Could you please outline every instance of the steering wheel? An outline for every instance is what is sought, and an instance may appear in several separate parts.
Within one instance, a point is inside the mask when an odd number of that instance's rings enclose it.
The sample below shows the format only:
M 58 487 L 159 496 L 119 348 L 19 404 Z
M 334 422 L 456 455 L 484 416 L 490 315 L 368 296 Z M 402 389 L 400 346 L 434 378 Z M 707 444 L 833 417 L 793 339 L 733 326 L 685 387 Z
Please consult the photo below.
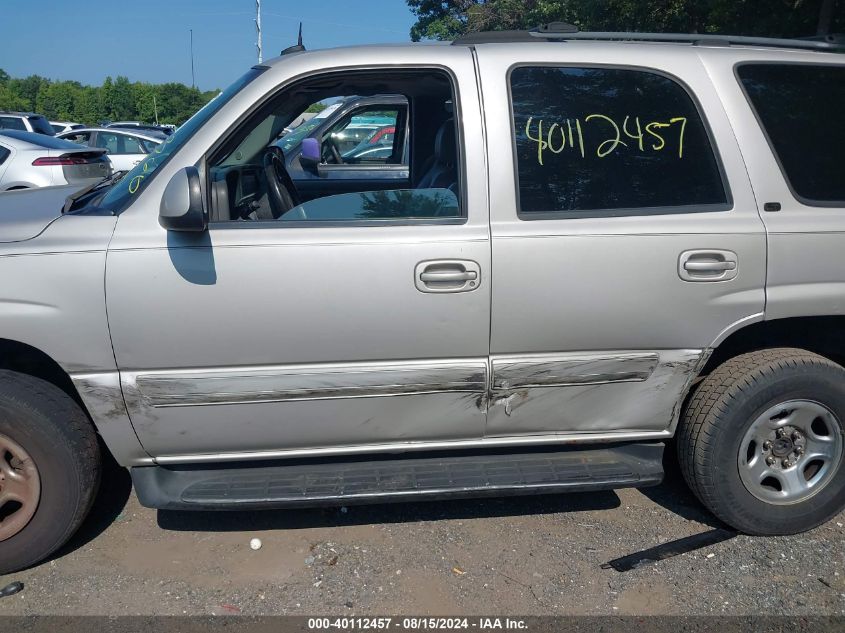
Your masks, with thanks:
M 328 141 L 330 152 L 332 157 L 336 164 L 340 165 L 344 164 L 344 162 L 336 144 L 335 140 L 329 135 Z
M 299 198 L 294 184 L 285 167 L 285 157 L 283 151 L 277 146 L 273 145 L 267 148 L 263 157 L 263 165 L 267 186 L 268 198 L 272 213 L 272 219 L 277 219 L 291 209 L 300 204 Z

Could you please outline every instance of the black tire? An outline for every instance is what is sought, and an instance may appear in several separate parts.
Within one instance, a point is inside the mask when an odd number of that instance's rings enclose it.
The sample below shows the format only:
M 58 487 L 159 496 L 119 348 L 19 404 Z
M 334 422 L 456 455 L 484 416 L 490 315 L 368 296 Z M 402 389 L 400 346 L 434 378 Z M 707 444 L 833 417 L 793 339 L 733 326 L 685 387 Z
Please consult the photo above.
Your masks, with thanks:
M 52 384 L 31 376 L 0 369 L 0 433 L 15 442 L 27 452 L 36 466 L 40 480 L 40 496 L 35 513 L 22 530 L 0 542 L 0 575 L 30 566 L 46 558 L 66 543 L 79 527 L 91 508 L 100 481 L 100 453 L 96 434 L 86 414 L 72 398 Z
M 757 351 L 732 358 L 721 365 L 699 384 L 685 410 L 677 433 L 677 449 L 680 466 L 687 483 L 702 503 L 722 521 L 742 532 L 758 535 L 779 535 L 800 533 L 828 521 L 845 507 L 845 460 L 840 459 L 837 470 L 825 486 L 811 497 L 790 505 L 779 505 L 763 501 L 748 491 L 740 476 L 737 460 L 742 439 L 756 418 L 769 408 L 787 400 L 807 399 L 822 404 L 835 414 L 840 426 L 839 433 L 845 435 L 845 369 L 828 359 L 801 349 L 782 348 Z

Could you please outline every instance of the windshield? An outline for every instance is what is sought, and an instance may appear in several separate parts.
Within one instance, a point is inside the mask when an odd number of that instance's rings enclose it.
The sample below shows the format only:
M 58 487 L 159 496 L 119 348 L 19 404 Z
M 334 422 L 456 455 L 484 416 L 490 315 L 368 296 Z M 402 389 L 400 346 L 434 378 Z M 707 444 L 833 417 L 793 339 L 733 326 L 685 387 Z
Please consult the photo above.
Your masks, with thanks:
M 116 213 L 122 210 L 149 182 L 154 176 L 156 172 L 168 159 L 176 151 L 235 95 L 267 68 L 256 67 L 251 69 L 225 90 L 212 99 L 198 111 L 174 133 L 161 142 L 143 161 L 138 164 L 120 180 L 115 183 L 99 201 L 98 206 Z

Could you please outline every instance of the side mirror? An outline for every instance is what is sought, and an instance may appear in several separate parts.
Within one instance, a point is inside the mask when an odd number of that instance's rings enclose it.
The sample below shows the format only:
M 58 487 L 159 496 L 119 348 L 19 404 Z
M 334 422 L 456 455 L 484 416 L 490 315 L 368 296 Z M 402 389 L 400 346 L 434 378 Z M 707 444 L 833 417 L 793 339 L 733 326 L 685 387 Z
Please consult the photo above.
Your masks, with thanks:
M 302 140 L 302 148 L 300 156 L 300 163 L 303 168 L 315 174 L 319 173 L 319 166 L 322 156 L 322 143 L 320 137 L 309 137 Z
M 159 224 L 167 230 L 200 232 L 206 230 L 208 222 L 208 218 L 203 206 L 199 172 L 195 166 L 190 166 L 182 169 L 173 176 L 165 189 L 160 206 L 159 217 Z

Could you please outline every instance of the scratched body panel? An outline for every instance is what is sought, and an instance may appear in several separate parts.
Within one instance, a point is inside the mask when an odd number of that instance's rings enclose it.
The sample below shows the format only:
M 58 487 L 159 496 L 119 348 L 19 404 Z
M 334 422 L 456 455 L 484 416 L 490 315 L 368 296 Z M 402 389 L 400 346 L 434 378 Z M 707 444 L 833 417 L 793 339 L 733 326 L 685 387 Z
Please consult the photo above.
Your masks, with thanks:
M 588 354 L 575 353 L 562 356 L 547 356 L 541 355 L 521 357 L 501 357 L 492 359 L 494 390 L 511 388 L 568 386 L 580 384 L 593 384 L 607 382 L 643 381 L 648 379 L 659 362 L 659 356 L 655 351 L 646 353 Z
M 136 465 L 153 461 L 143 449 L 132 426 L 126 407 L 121 388 L 119 372 L 115 371 L 108 372 L 71 374 L 71 379 L 97 428 L 98 432 L 117 461 L 123 465 Z
M 374 442 L 423 441 L 481 438 L 486 415 L 487 359 L 460 359 L 450 362 L 360 363 L 159 372 L 127 372 L 122 375 L 123 387 L 135 427 L 148 452 L 157 455 L 218 452 L 221 445 L 231 452 L 249 452 L 304 448 L 322 448 Z
M 497 436 L 536 433 L 555 433 L 625 431 L 670 431 L 676 417 L 678 406 L 707 353 L 701 350 L 666 350 L 658 352 L 636 353 L 575 353 L 553 357 L 492 358 L 493 382 L 486 436 Z
M 468 392 L 483 393 L 486 388 L 487 365 L 484 360 L 468 360 L 464 362 L 442 363 L 413 363 L 407 364 L 304 366 L 270 367 L 244 370 L 216 370 L 201 372 L 186 371 L 175 373 L 127 373 L 124 378 L 128 384 L 133 383 L 146 403 L 153 407 L 191 406 L 217 404 L 239 404 L 243 403 L 386 396 L 449 392 Z

